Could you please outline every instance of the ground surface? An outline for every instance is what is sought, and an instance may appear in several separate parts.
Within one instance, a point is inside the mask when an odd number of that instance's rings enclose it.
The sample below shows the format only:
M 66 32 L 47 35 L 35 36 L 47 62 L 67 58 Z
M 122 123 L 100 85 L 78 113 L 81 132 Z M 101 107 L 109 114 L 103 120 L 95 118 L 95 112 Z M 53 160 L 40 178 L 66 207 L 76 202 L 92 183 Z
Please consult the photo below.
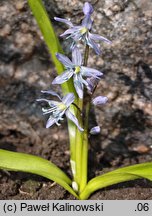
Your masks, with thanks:
M 90 1 L 96 9 L 96 13 L 94 13 L 94 31 L 107 37 L 113 41 L 111 46 L 103 45 L 103 50 L 102 57 L 92 57 L 94 54 L 91 50 L 89 61 L 89 66 L 103 71 L 105 75 L 98 85 L 96 95 L 104 95 L 108 96 L 109 100 L 108 104 L 95 110 L 96 114 L 96 120 L 101 127 L 101 134 L 96 137 L 90 137 L 89 172 L 89 179 L 94 176 L 120 167 L 143 162 L 152 161 L 152 153 L 151 149 L 152 139 L 152 75 L 151 67 L 152 63 L 151 28 L 151 12 L 152 6 L 150 1 L 133 0 L 127 1 L 113 0 L 105 1 Z M 53 162 L 70 175 L 69 162 L 69 153 L 68 136 L 66 126 L 66 122 L 59 127 L 54 127 L 50 129 L 45 129 L 45 124 L 46 120 L 41 112 L 41 105 L 34 101 L 41 96 L 40 90 L 52 89 L 51 82 L 56 74 L 48 53 L 36 24 L 25 1 L 1 0 L 0 5 L 0 113 L 0 148 L 13 151 L 29 153 L 43 157 Z M 0 199 L 75 199 L 59 186 L 45 179 L 38 176 L 16 172 L 12 172 L 0 171 Z M 152 199 L 152 183 L 145 180 L 135 180 L 137 181 L 123 183 L 103 189 L 93 194 L 89 199 Z M 45 4 L 52 20 L 53 16 L 70 17 L 76 22 L 82 14 L 79 10 L 82 5 L 82 1 L 64 1 L 57 0 L 51 1 L 47 0 Z M 63 32 L 66 29 L 58 23 L 54 23 L 57 33 Z M 68 43 L 67 41 L 62 43 L 68 53 Z M 94 126 L 93 118 L 90 125 Z M 57 87 L 58 93 L 61 89 Z

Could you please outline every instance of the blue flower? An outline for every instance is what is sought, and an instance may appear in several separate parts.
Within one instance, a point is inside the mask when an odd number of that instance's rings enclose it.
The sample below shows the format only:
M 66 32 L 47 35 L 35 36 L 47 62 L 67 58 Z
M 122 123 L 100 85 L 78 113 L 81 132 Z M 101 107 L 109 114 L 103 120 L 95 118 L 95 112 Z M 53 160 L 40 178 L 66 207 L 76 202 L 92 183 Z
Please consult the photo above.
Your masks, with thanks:
M 55 92 L 50 90 L 48 91 L 42 91 L 40 92 L 50 94 L 57 97 L 58 97 L 60 101 L 48 100 L 43 98 L 41 99 L 37 99 L 37 101 L 42 101 L 47 102 L 50 107 L 48 108 L 42 108 L 43 114 L 51 114 L 47 122 L 46 127 L 47 128 L 48 128 L 55 124 L 60 125 L 59 121 L 62 121 L 63 119 L 64 113 L 68 119 L 69 118 L 77 127 L 78 127 L 80 131 L 84 131 L 83 130 L 79 125 L 77 118 L 73 115 L 69 109 L 71 104 L 73 103 L 75 98 L 73 93 L 69 93 L 66 95 L 61 99 L 61 97 Z
M 98 78 L 90 77 L 86 79 L 86 81 L 88 84 L 87 88 L 89 93 L 89 94 L 93 94 L 98 84 L 99 80 Z
M 61 84 L 65 82 L 71 78 L 73 75 L 73 80 L 75 88 L 77 93 L 80 98 L 83 98 L 83 92 L 84 84 L 87 88 L 88 86 L 88 82 L 82 77 L 93 77 L 99 79 L 103 74 L 99 71 L 95 69 L 90 68 L 83 66 L 82 65 L 82 57 L 80 52 L 78 48 L 76 47 L 75 47 L 72 52 L 72 61 L 67 57 L 65 55 L 58 53 L 56 55 L 59 61 L 63 63 L 66 69 L 62 74 L 58 76 L 53 80 L 52 84 Z
M 97 96 L 96 98 L 92 99 L 92 104 L 96 106 L 96 105 L 100 105 L 105 104 L 108 100 L 109 99 L 105 96 Z M 95 135 L 100 133 L 100 127 L 98 126 L 96 126 L 92 128 L 91 127 L 90 134 Z
M 92 128 L 91 127 L 90 134 L 95 135 L 100 133 L 100 127 L 98 126 L 96 126 Z
M 105 104 L 108 100 L 109 99 L 105 96 L 98 96 L 92 100 L 92 102 L 95 106 Z
M 61 36 L 62 37 L 66 36 L 67 39 L 72 37 L 73 41 L 71 46 L 72 50 L 76 45 L 77 42 L 81 40 L 95 50 L 96 54 L 99 55 L 100 53 L 100 48 L 98 43 L 99 41 L 103 41 L 107 43 L 111 43 L 111 41 L 110 41 L 104 37 L 97 34 L 94 34 L 90 33 L 90 32 L 92 25 L 93 22 L 91 18 L 91 14 L 93 13 L 93 9 L 92 5 L 87 2 L 86 1 L 83 8 L 84 18 L 82 21 L 81 25 L 78 25 L 74 26 L 70 20 L 69 22 L 69 20 L 56 17 L 54 17 L 55 20 L 66 24 L 69 26 L 69 29 L 64 32 Z

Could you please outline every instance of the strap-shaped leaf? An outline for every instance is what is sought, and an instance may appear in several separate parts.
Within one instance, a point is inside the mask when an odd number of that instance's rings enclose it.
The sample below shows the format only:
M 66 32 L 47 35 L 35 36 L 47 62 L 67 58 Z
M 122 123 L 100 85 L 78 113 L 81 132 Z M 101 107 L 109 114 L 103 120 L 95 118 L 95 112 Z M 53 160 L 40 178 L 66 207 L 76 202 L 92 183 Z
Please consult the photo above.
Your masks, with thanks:
M 37 156 L 27 154 L 23 153 L 18 153 L 0 149 L 0 169 L 3 169 L 13 171 L 19 171 L 26 172 L 39 175 L 54 181 L 58 183 L 59 184 L 76 197 L 78 196 L 76 194 L 70 186 L 72 182 L 71 181 L 69 177 L 60 169 L 55 165 L 49 161 Z
M 152 162 L 148 162 L 148 163 L 139 164 L 126 167 L 115 170 L 97 177 L 96 177 L 89 181 L 87 185 L 83 191 L 80 195 L 80 199 L 87 199 L 90 195 L 92 193 L 98 190 L 108 186 L 122 182 L 128 181 L 141 178 L 145 178 L 149 180 L 152 180 Z
M 43 36 L 45 42 L 51 55 L 53 61 L 56 67 L 57 73 L 59 74 L 63 72 L 64 71 L 64 67 L 63 66 L 58 60 L 56 57 L 56 53 L 59 52 L 59 53 L 63 53 L 63 51 L 61 47 L 58 39 L 56 35 L 53 27 L 47 13 L 45 8 L 41 0 L 28 0 L 29 5 L 31 9 L 39 27 Z M 75 90 L 72 82 L 71 80 L 67 82 L 66 81 L 63 85 L 62 83 L 62 88 L 65 94 L 69 92 L 75 92 Z M 51 2 L 50 3 L 51 5 Z
M 42 0 L 28 0 L 29 5 L 31 9 L 39 27 L 43 36 L 45 42 L 51 55 L 53 61 L 56 67 L 57 73 L 60 74 L 64 71 L 64 67 L 63 66 L 58 60 L 56 57 L 56 53 L 58 52 L 63 53 L 63 51 L 60 44 L 58 39 L 56 35 L 53 27 L 49 18 L 45 8 L 42 2 Z M 69 119 L 68 122 L 68 126 L 70 141 L 70 148 L 71 158 L 74 162 L 75 158 L 75 141 L 76 131 L 76 127 Z M 75 104 L 77 104 L 77 95 L 75 92 L 75 89 L 72 80 L 70 80 L 60 85 L 62 86 L 63 94 L 65 94 L 71 92 L 75 93 L 75 100 Z M 76 116 L 76 112 L 75 108 L 71 108 L 71 110 Z M 50 3 L 51 5 L 51 0 Z

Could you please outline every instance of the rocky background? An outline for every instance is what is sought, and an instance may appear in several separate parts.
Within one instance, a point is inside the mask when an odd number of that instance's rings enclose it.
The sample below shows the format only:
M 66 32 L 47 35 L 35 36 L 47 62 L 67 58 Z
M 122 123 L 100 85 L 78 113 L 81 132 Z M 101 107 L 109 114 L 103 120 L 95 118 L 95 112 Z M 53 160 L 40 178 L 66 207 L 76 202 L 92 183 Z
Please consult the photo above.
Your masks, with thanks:
M 91 50 L 88 65 L 104 72 L 104 78 L 99 83 L 96 94 L 108 96 L 109 100 L 108 104 L 102 107 L 96 108 L 97 121 L 101 128 L 101 133 L 98 137 L 98 143 L 94 144 L 93 137 L 91 144 L 90 165 L 97 175 L 102 168 L 117 167 L 123 160 L 125 165 L 129 165 L 132 158 L 134 163 L 147 161 L 151 161 L 152 135 L 152 67 L 152 2 L 145 0 L 91 0 L 90 2 L 93 6 L 95 10 L 93 15 L 94 19 L 94 23 L 92 32 L 97 33 L 106 37 L 112 41 L 112 45 L 101 44 L 102 52 L 102 56 L 96 56 Z M 56 126 L 49 130 L 45 129 L 45 124 L 46 120 L 41 112 L 41 106 L 34 101 L 41 96 L 39 91 L 52 88 L 51 82 L 56 75 L 55 69 L 52 63 L 40 32 L 28 6 L 27 1 L 21 0 L 0 0 L 0 114 L 0 148 L 16 151 L 20 151 L 35 154 L 51 160 L 65 170 L 68 169 L 69 152 L 67 131 L 65 122 L 61 127 L 57 128 Z M 53 20 L 54 16 L 69 18 L 77 25 L 83 17 L 82 8 L 84 1 L 75 0 L 71 1 L 67 0 L 63 1 L 59 0 L 44 0 L 44 3 L 58 35 L 65 30 L 67 27 Z M 20 177 L 13 196 L 21 189 L 24 177 Z M 1 185 L 11 177 L 0 174 Z M 67 53 L 68 53 L 69 42 L 60 40 Z M 3 192 L 3 199 L 6 198 L 5 193 L 10 188 L 9 183 Z M 94 159 L 96 157 L 97 164 Z

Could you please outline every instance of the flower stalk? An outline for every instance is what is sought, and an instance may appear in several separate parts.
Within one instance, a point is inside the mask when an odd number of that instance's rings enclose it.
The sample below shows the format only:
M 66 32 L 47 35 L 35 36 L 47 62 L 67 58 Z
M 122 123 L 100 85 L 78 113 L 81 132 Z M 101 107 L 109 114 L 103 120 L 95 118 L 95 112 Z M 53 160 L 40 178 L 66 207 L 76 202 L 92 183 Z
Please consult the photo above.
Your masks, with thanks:
M 81 112 L 81 116 L 80 113 L 79 112 L 77 117 L 79 121 L 80 123 L 81 121 L 81 127 L 83 123 L 84 125 L 84 130 L 85 131 L 81 132 L 78 130 L 77 129 L 76 138 L 76 160 L 76 175 L 74 179 L 78 186 L 78 193 L 80 193 L 86 185 L 87 183 L 87 175 L 88 155 L 88 118 L 90 103 L 87 104 L 87 107 L 84 106 L 84 102 L 83 100 L 79 98 L 78 101 L 78 106 Z M 87 66 L 88 59 L 89 55 L 89 47 L 90 46 L 86 45 L 85 49 L 83 66 Z M 82 116 L 85 112 L 85 123 L 83 119 L 84 116 Z M 86 109 L 86 114 L 85 111 L 85 107 Z M 84 98 L 86 96 L 85 94 Z
M 70 142 L 70 160 L 73 177 L 73 181 L 72 186 L 75 191 L 79 194 L 85 187 L 87 183 L 88 150 L 88 121 L 91 103 L 91 95 L 93 93 L 92 89 L 95 89 L 94 83 L 91 79 L 99 80 L 103 74 L 99 71 L 95 69 L 87 67 L 87 65 L 89 54 L 89 47 L 93 48 L 98 55 L 100 53 L 99 44 L 95 42 L 101 40 L 109 43 L 109 41 L 103 37 L 95 34 L 91 34 L 92 22 L 91 16 L 93 12 L 93 8 L 91 4 L 85 3 L 83 8 L 84 18 L 80 26 L 75 26 L 68 20 L 61 18 L 55 17 L 55 20 L 67 24 L 70 28 L 64 32 L 61 36 L 69 38 L 73 40 L 71 47 L 72 54 L 72 58 L 70 59 L 62 53 L 56 53 L 56 57 L 64 66 L 65 70 L 61 73 L 53 80 L 52 84 L 57 84 L 62 85 L 69 81 L 73 80 L 73 85 L 75 89 L 77 96 L 76 101 L 74 101 L 75 95 L 70 92 L 61 99 L 61 97 L 55 93 L 52 94 L 52 91 L 47 91 L 43 91 L 43 93 L 50 93 L 54 96 L 57 96 L 61 102 L 57 102 L 52 100 L 47 100 L 43 98 L 37 100 L 47 102 L 51 108 L 45 109 L 43 107 L 43 114 L 51 114 L 47 122 L 46 128 L 51 127 L 54 123 L 60 125 L 59 121 L 63 120 L 64 113 L 68 119 L 68 123 Z M 79 41 L 82 41 L 85 45 L 84 58 L 82 55 L 77 45 Z M 94 99 L 98 105 L 100 103 L 100 99 Z M 89 90 L 91 94 L 88 94 Z M 73 128 L 73 122 L 75 125 Z M 73 105 L 74 102 L 75 108 Z
M 90 107 L 91 105 L 89 101 L 86 106 L 86 111 L 85 116 L 86 116 L 84 124 L 83 140 L 82 153 L 82 169 L 81 171 L 82 175 L 80 187 L 80 193 L 81 193 L 87 184 L 88 170 L 88 126 L 89 120 L 88 116 L 89 118 Z

